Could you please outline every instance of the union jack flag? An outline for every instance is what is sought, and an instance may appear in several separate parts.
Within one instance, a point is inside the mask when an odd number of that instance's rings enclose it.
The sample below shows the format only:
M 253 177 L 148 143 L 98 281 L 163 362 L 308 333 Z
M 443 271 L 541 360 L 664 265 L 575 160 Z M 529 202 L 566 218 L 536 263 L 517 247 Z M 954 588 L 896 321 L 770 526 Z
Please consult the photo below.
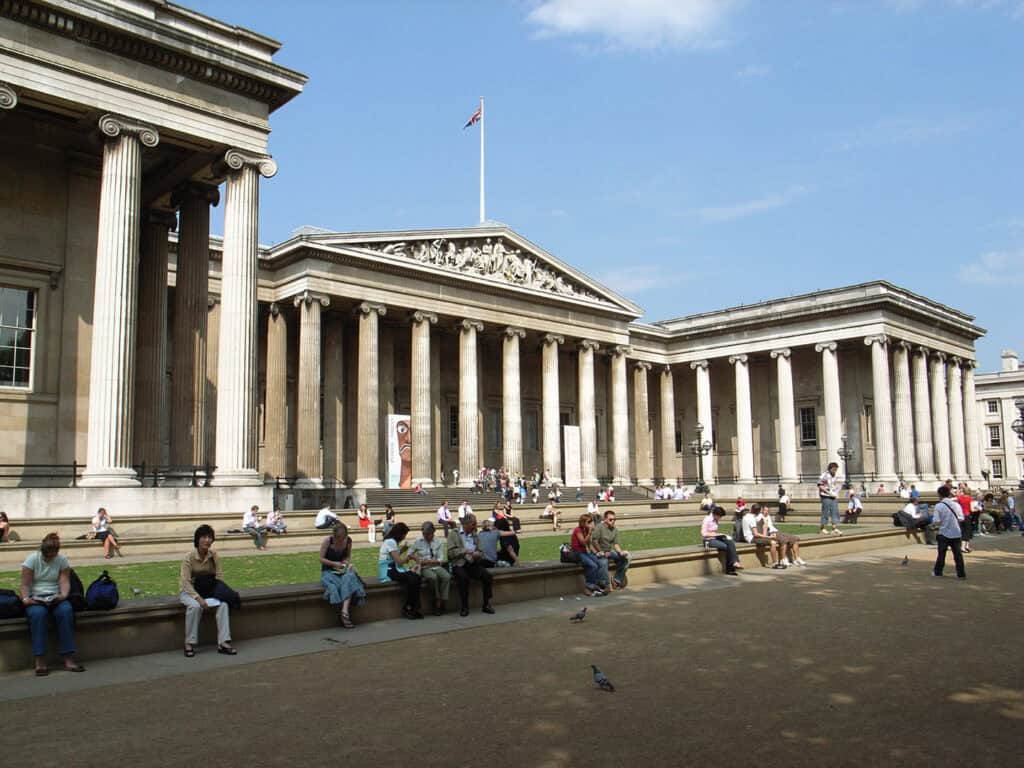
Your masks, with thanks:
M 469 127 L 475 124 L 481 120 L 481 110 L 479 107 L 473 114 L 468 121 L 464 126 L 464 130 Z

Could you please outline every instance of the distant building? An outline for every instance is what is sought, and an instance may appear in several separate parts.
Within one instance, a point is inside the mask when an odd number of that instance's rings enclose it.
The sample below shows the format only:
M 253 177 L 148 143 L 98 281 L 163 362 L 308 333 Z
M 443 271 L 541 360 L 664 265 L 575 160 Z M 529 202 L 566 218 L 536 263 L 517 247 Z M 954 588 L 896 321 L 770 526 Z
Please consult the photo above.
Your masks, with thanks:
M 980 437 L 984 459 L 984 469 L 988 472 L 991 485 L 1015 486 L 1024 476 L 1024 443 L 1012 428 L 1014 421 L 1024 417 L 1015 403 L 1024 403 L 1024 371 L 1020 367 L 1017 352 L 1005 349 L 1002 354 L 1002 370 L 995 373 L 977 374 L 976 379 L 977 404 L 979 411 Z

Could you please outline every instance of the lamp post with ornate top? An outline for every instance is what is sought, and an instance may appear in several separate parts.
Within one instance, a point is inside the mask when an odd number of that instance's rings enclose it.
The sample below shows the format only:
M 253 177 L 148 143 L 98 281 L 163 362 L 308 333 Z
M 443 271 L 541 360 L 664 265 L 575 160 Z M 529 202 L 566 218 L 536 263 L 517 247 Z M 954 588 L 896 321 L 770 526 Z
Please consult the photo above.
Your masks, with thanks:
M 697 459 L 698 477 L 698 481 L 695 487 L 695 492 L 703 494 L 708 492 L 709 488 L 704 481 L 703 466 L 703 457 L 709 454 L 713 446 L 711 442 L 707 440 L 702 440 L 702 434 L 704 428 L 702 424 L 697 423 L 696 428 L 697 439 L 691 441 L 690 446 L 691 451 Z

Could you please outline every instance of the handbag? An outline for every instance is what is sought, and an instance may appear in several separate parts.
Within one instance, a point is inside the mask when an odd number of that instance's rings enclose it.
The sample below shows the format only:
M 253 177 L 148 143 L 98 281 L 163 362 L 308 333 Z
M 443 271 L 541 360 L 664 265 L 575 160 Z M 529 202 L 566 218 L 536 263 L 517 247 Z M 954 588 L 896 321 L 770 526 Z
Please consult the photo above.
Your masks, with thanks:
M 579 554 L 573 550 L 569 544 L 564 543 L 560 545 L 559 552 L 559 556 L 560 562 L 570 564 L 579 564 Z

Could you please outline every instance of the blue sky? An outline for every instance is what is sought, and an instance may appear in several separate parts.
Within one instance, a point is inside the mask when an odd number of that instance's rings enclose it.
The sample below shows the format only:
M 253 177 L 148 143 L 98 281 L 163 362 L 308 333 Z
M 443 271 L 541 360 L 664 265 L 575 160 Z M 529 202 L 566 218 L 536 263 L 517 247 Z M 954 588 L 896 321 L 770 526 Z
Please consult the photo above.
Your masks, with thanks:
M 981 371 L 998 369 L 1001 348 L 1024 350 L 1018 317 L 1024 298 L 1024 138 L 1024 0 L 545 0 L 328 2 L 248 0 L 184 0 L 189 7 L 282 41 L 276 62 L 310 75 L 306 92 L 272 116 L 271 148 L 281 172 L 263 186 L 261 241 L 276 242 L 304 223 L 343 231 L 468 226 L 478 220 L 478 134 L 462 128 L 482 95 L 486 98 L 487 214 L 645 307 L 647 321 L 882 278 L 974 315 L 989 334 L 976 345 Z

